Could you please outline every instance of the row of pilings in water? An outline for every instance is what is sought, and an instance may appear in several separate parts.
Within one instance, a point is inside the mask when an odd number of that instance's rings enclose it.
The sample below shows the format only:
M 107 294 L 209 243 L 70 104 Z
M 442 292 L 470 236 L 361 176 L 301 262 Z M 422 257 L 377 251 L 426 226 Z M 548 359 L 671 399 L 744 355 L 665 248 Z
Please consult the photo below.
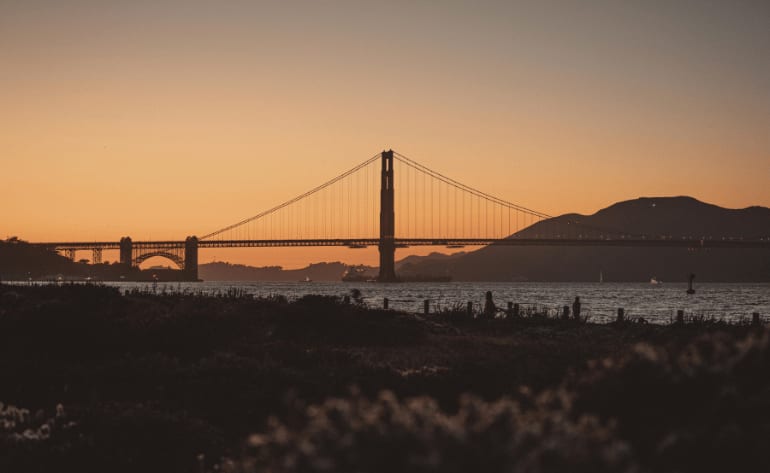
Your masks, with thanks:
M 524 315 L 522 310 L 520 304 L 508 301 L 506 309 L 499 308 L 494 303 L 491 291 L 487 291 L 485 299 L 485 303 L 482 311 L 476 311 L 474 301 L 468 301 L 466 305 L 466 315 L 470 318 L 484 318 L 488 319 L 501 318 L 518 318 Z M 581 319 L 581 304 L 577 296 L 572 306 L 564 305 L 559 314 L 559 318 L 566 320 L 585 321 L 585 319 Z M 625 308 L 618 308 L 615 321 L 619 323 L 627 321 Z M 678 309 L 676 313 L 675 324 L 683 324 L 686 322 L 684 309 Z M 431 312 L 431 300 L 426 298 L 423 302 L 422 313 L 429 316 Z M 763 321 L 759 312 L 753 312 L 751 321 L 752 325 L 762 325 Z M 383 299 L 383 309 L 389 310 L 390 306 L 390 302 L 387 297 Z M 350 296 L 343 296 L 343 302 L 350 303 Z

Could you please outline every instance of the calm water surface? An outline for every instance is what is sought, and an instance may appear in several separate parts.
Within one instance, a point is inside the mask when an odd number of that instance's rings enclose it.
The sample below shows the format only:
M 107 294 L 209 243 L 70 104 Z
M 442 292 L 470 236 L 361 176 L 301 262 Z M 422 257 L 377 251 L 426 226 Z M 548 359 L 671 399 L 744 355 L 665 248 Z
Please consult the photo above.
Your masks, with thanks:
M 642 317 L 653 323 L 667 323 L 674 318 L 677 309 L 683 309 L 687 315 L 722 318 L 733 321 L 750 318 L 753 312 L 759 312 L 766 320 L 770 320 L 770 283 L 743 283 L 739 284 L 711 283 L 696 284 L 696 295 L 686 295 L 686 284 L 612 283 L 477 283 L 461 282 L 439 283 L 397 283 L 393 284 L 322 282 L 244 282 L 158 283 L 154 290 L 172 292 L 188 291 L 215 294 L 234 289 L 258 296 L 283 295 L 292 300 L 308 294 L 316 294 L 342 296 L 350 294 L 352 289 L 360 289 L 367 306 L 381 307 L 385 296 L 390 300 L 390 308 L 413 312 L 422 312 L 424 299 L 431 300 L 431 310 L 464 306 L 471 300 L 478 311 L 483 305 L 485 292 L 490 289 L 497 305 L 504 308 L 509 300 L 526 308 L 547 309 L 555 314 L 563 305 L 571 305 L 576 295 L 581 297 L 583 315 L 588 315 L 593 322 L 606 322 L 614 320 L 618 308 L 624 308 L 628 317 Z M 139 288 L 153 290 L 152 283 L 106 283 L 125 289 Z

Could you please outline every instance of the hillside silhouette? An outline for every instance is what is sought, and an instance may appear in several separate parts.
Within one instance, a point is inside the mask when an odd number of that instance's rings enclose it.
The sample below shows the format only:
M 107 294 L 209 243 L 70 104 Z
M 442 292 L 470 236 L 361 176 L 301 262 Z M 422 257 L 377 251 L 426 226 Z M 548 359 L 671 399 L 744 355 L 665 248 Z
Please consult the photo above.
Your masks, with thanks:
M 203 280 L 216 281 L 269 281 L 284 282 L 303 281 L 306 277 L 314 281 L 339 281 L 349 265 L 339 262 L 321 263 L 311 264 L 306 267 L 298 269 L 285 269 L 280 266 L 254 267 L 246 265 L 223 262 L 213 262 L 199 265 L 199 275 Z
M 758 249 L 726 249 L 690 250 L 682 248 L 588 247 L 508 247 L 500 245 L 490 245 L 479 250 L 452 258 L 413 259 L 410 263 L 410 270 L 435 274 L 447 274 L 460 281 L 597 281 L 601 272 L 605 281 L 645 281 L 653 277 L 666 281 L 685 281 L 689 273 L 696 273 L 698 281 L 770 281 L 770 251 Z M 568 220 L 588 233 L 595 234 L 600 231 L 653 236 L 708 238 L 752 238 L 770 235 L 770 209 L 756 206 L 743 209 L 728 209 L 699 201 L 691 197 L 658 197 L 635 199 L 614 204 L 591 215 L 568 214 L 542 221 L 523 230 L 516 235 L 521 238 L 531 238 L 565 228 Z
M 5 280 L 35 278 L 47 275 L 58 274 L 81 274 L 83 271 L 80 265 L 67 258 L 45 248 L 37 247 L 15 237 L 11 237 L 6 240 L 0 240 L 0 277 Z

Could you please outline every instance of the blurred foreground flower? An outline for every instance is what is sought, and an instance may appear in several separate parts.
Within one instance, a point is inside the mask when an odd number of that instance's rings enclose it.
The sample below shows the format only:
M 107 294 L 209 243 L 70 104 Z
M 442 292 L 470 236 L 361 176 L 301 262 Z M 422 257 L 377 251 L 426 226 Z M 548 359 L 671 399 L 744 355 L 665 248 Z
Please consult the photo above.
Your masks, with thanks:
M 446 413 L 432 398 L 422 397 L 400 401 L 390 392 L 384 391 L 374 400 L 355 395 L 348 399 L 330 399 L 322 404 L 307 408 L 303 419 L 291 427 L 272 419 L 266 433 L 249 436 L 241 459 L 223 462 L 222 470 L 231 473 L 266 472 L 463 472 L 478 471 L 542 472 L 561 471 L 584 472 L 620 472 L 637 471 L 631 449 L 615 437 L 612 426 L 603 424 L 594 417 L 582 416 L 573 421 L 562 404 L 546 398 L 538 401 L 535 408 L 523 412 L 517 402 L 506 399 L 489 402 L 470 396 L 464 397 L 457 413 Z

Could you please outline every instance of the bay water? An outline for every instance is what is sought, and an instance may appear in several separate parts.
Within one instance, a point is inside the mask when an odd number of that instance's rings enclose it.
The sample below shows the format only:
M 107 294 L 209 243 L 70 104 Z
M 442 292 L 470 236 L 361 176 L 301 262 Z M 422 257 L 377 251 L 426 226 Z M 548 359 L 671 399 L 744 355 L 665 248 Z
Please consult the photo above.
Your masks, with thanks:
M 424 301 L 429 299 L 430 311 L 452 309 L 465 310 L 466 304 L 471 301 L 478 312 L 483 308 L 486 291 L 491 291 L 496 305 L 504 310 L 509 302 L 518 303 L 523 311 L 530 310 L 545 311 L 556 317 L 564 305 L 571 306 L 576 296 L 581 298 L 582 314 L 589 317 L 589 321 L 603 323 L 615 320 L 618 308 L 623 308 L 627 318 L 642 318 L 651 323 L 668 323 L 675 318 L 677 310 L 684 310 L 687 316 L 722 319 L 733 322 L 750 319 L 753 312 L 759 312 L 764 319 L 770 320 L 770 283 L 709 283 L 695 284 L 696 294 L 686 294 L 687 285 L 683 283 L 606 283 L 466 282 L 377 283 L 355 282 L 302 282 L 208 281 L 175 283 L 113 282 L 103 284 L 119 287 L 122 291 L 135 289 L 159 292 L 180 292 L 216 295 L 233 291 L 263 297 L 281 295 L 292 301 L 310 294 L 337 296 L 351 295 L 354 289 L 359 290 L 364 303 L 371 308 L 382 308 L 384 298 L 389 299 L 389 308 L 409 312 L 422 313 Z

